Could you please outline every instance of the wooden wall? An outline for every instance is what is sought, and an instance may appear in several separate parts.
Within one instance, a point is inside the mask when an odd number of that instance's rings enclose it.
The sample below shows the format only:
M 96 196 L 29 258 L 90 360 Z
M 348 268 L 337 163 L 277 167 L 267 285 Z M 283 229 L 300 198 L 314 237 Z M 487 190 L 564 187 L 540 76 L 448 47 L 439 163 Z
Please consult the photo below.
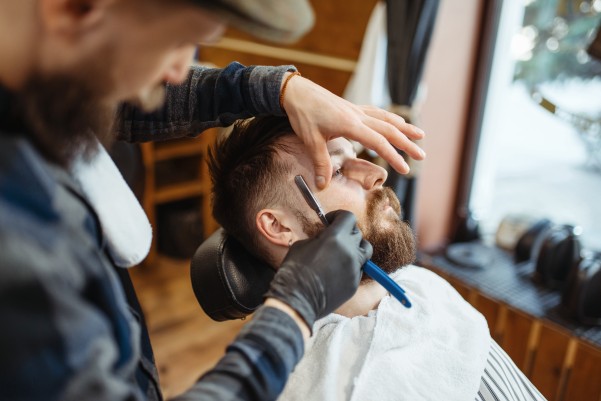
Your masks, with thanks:
M 224 66 L 234 60 L 246 65 L 270 65 L 293 64 L 308 78 L 325 87 L 334 93 L 341 95 L 354 69 L 361 47 L 364 31 L 377 0 L 367 0 L 346 2 L 341 0 L 330 0 L 312 2 L 316 16 L 316 23 L 311 32 L 292 45 L 281 46 L 259 40 L 232 28 L 228 29 L 223 40 L 212 46 L 202 47 L 199 53 L 199 60 L 211 62 L 219 66 Z

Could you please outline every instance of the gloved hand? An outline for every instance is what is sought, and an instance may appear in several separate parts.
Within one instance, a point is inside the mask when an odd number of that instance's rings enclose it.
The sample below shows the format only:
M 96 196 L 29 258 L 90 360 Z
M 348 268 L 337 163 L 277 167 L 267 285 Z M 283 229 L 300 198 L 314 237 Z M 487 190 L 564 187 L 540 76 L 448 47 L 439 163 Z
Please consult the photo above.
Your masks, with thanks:
M 326 214 L 330 225 L 313 238 L 294 243 L 272 281 L 266 297 L 277 298 L 297 311 L 311 329 L 314 322 L 337 308 L 354 295 L 360 282 L 362 265 L 372 256 L 372 245 L 362 238 L 362 234 L 356 225 L 356 218 L 351 212 L 339 210 Z

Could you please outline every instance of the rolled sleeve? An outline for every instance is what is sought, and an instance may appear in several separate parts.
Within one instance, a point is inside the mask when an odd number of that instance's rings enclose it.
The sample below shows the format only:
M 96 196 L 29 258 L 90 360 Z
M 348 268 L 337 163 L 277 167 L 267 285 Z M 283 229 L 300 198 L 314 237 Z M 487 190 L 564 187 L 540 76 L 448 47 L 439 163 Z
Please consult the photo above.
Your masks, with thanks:
M 296 71 L 295 66 L 289 65 L 288 66 L 272 67 L 256 67 L 251 71 L 249 79 L 249 90 L 248 97 L 252 107 L 254 115 L 270 115 L 281 116 L 285 115 L 279 101 L 280 89 L 284 74 L 291 71 Z
M 222 69 L 218 69 L 196 66 L 191 69 L 186 81 L 180 85 L 166 85 L 166 98 L 164 106 L 153 113 L 146 113 L 137 108 L 124 103 L 118 110 L 116 118 L 117 133 L 119 138 L 130 142 L 137 142 L 168 139 L 187 136 L 195 136 L 208 128 L 229 126 L 239 119 L 262 115 L 284 115 L 279 103 L 279 93 L 283 75 L 288 71 L 295 71 L 295 67 L 290 65 L 276 67 L 254 66 L 246 67 L 239 63 L 234 62 Z

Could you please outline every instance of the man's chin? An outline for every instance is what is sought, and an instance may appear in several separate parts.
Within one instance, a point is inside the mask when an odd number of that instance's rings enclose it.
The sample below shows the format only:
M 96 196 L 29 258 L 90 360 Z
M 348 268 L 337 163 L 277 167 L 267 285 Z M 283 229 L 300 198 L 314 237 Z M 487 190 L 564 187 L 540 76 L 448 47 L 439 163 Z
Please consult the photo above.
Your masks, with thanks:
M 366 238 L 373 245 L 373 251 L 372 260 L 387 273 L 390 274 L 405 266 L 409 265 L 415 261 L 416 252 L 415 247 L 415 239 L 411 230 L 404 222 L 399 222 L 398 230 L 380 231 L 371 236 Z M 404 225 L 401 229 L 400 225 Z
M 416 253 L 415 238 L 411 228 L 401 217 L 399 212 L 393 207 L 385 207 L 384 211 L 376 212 L 377 207 L 371 207 L 368 213 L 366 224 L 361 224 L 365 237 L 373 245 L 373 254 L 372 259 L 377 264 L 387 273 L 391 273 L 402 267 L 414 262 Z
M 387 207 L 384 211 L 382 220 L 387 221 L 389 221 L 395 223 L 401 220 L 401 217 L 399 213 L 391 207 Z

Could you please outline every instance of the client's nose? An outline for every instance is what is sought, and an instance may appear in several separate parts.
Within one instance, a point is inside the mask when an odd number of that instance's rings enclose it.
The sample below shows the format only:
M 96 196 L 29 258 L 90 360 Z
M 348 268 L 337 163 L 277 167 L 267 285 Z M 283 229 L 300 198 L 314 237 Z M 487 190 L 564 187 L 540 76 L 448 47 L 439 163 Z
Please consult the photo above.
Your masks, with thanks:
M 347 175 L 361 183 L 362 187 L 367 190 L 370 190 L 377 187 L 382 187 L 387 178 L 387 171 L 383 168 L 368 161 L 363 159 L 358 158 L 353 160 L 351 166 L 348 166 L 349 162 L 345 163 L 345 170 L 347 171 Z

